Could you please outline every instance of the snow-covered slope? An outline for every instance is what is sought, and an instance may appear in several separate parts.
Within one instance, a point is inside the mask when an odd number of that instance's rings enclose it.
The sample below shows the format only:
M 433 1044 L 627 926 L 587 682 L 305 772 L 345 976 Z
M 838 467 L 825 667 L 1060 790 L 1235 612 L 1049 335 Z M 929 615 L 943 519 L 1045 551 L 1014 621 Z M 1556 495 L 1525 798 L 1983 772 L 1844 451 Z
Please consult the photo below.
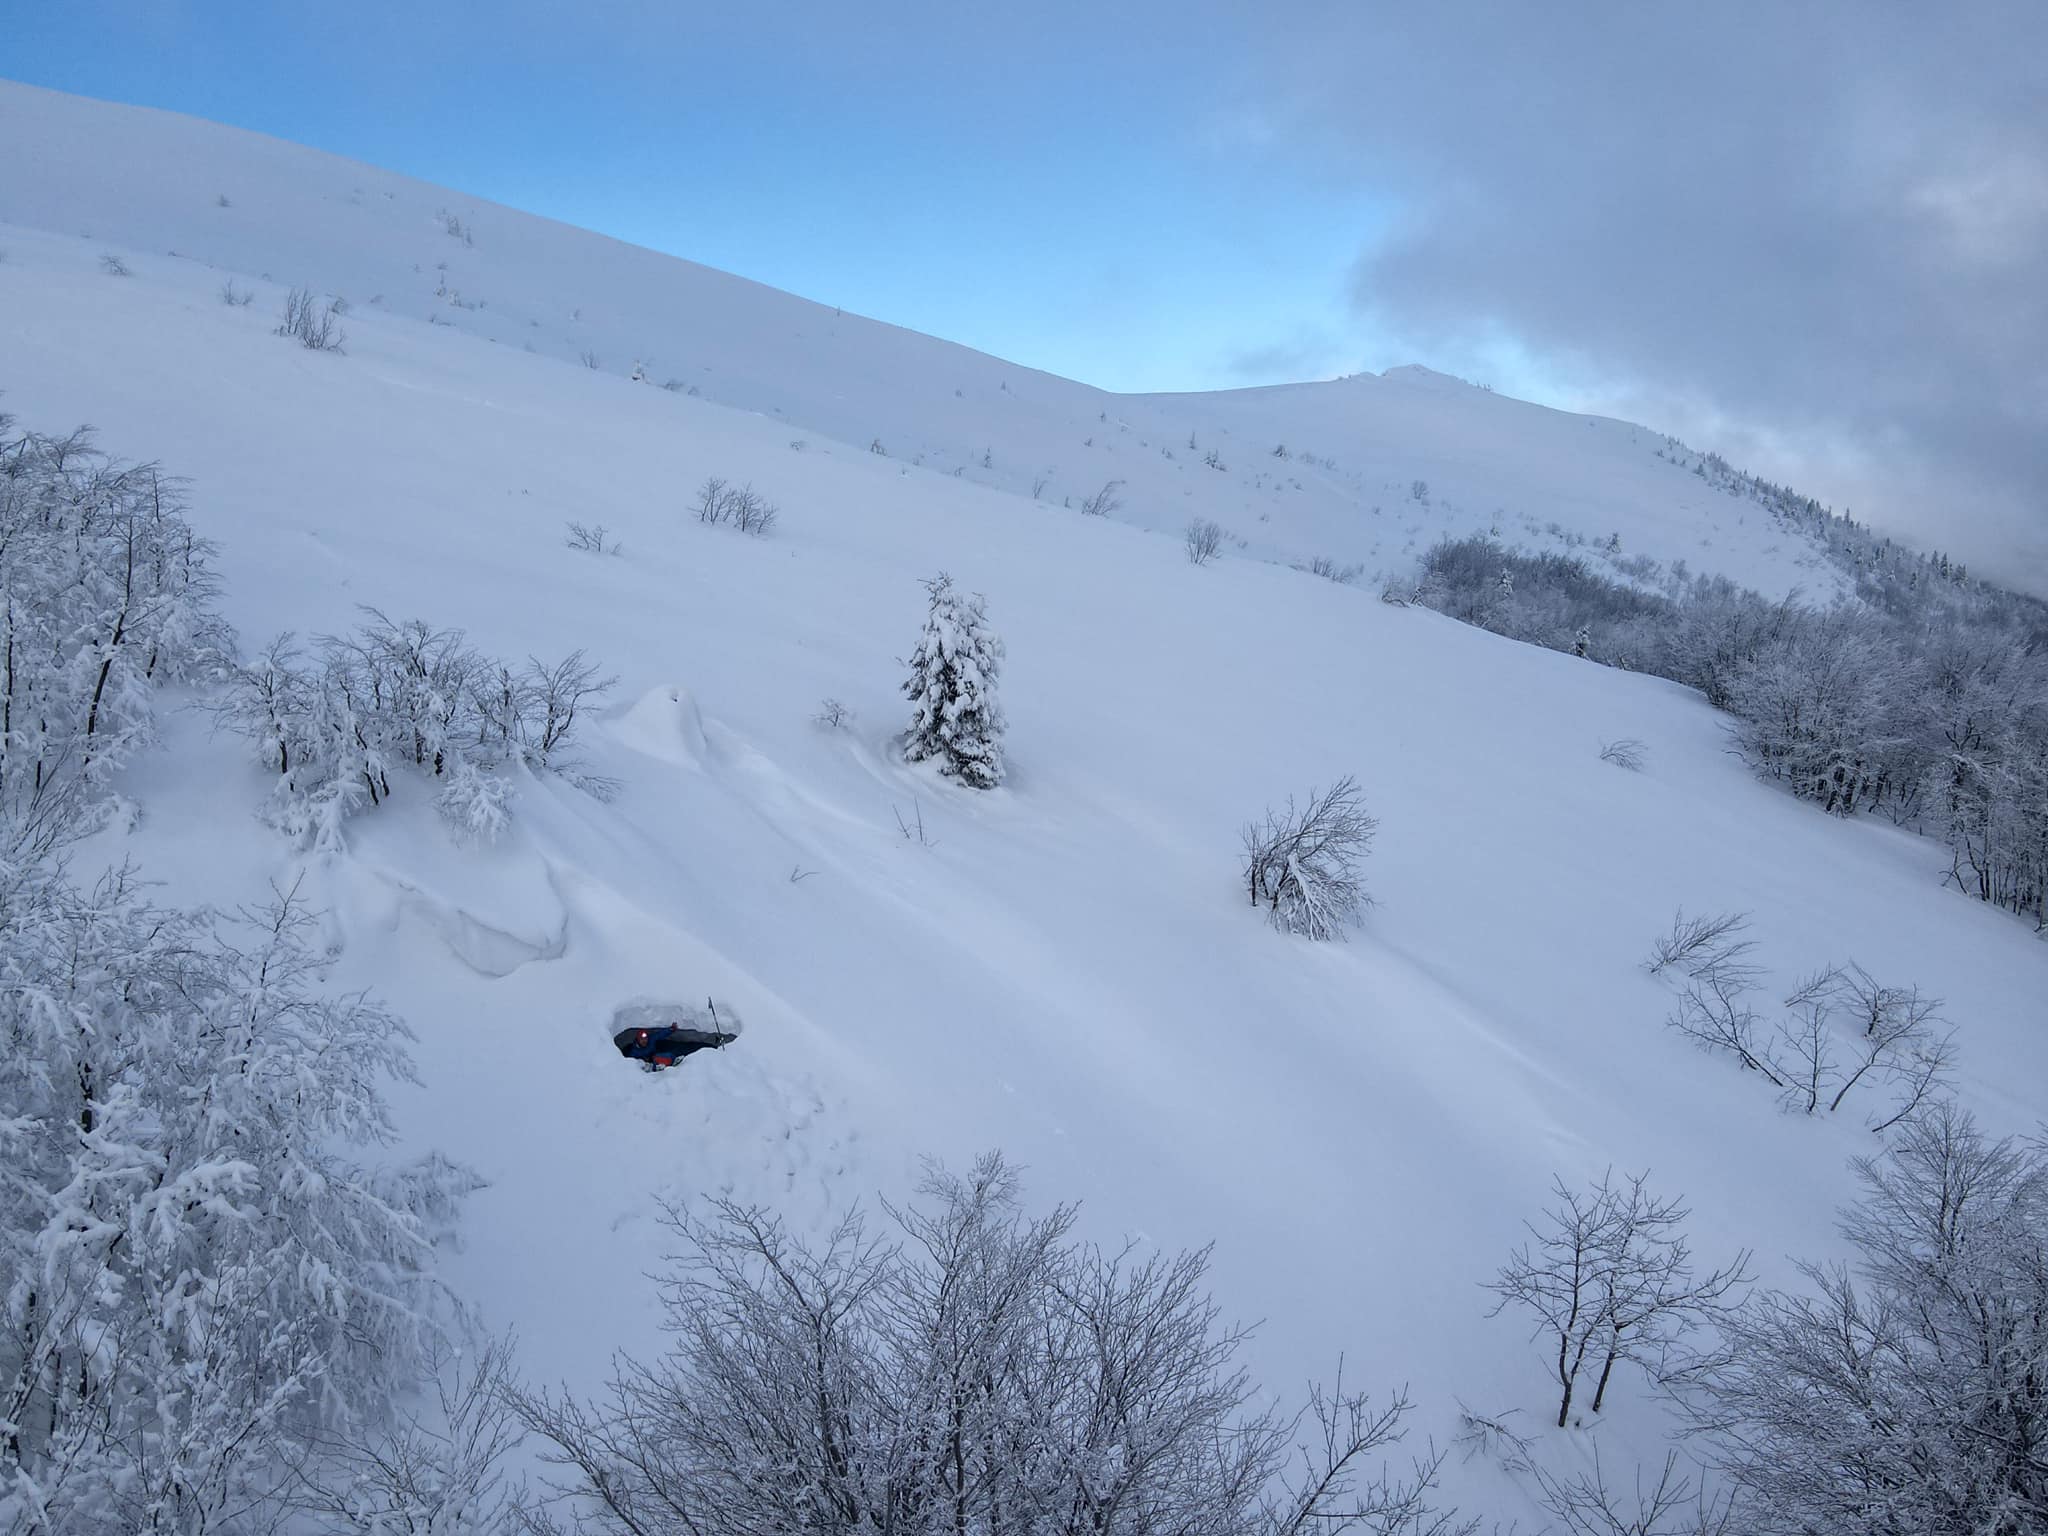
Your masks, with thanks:
M 593 237 L 244 134 L 10 87 L 0 93 L 0 388 L 30 427 L 97 423 L 109 448 L 186 475 L 243 641 L 346 627 L 360 603 L 450 626 L 509 656 L 586 649 L 620 678 L 589 755 L 623 789 L 605 806 L 553 779 L 522 784 L 509 837 L 484 852 L 457 848 L 415 785 L 352 825 L 349 854 L 311 867 L 343 983 L 375 987 L 418 1028 L 422 1084 L 401 1096 L 404 1135 L 483 1171 L 454 1275 L 540 1378 L 593 1382 L 610 1348 L 653 1343 L 654 1197 L 724 1189 L 773 1201 L 798 1221 L 994 1145 L 1028 1166 L 1034 1195 L 1085 1199 L 1091 1232 L 1216 1249 L 1225 1310 L 1264 1320 L 1255 1363 L 1282 1390 L 1345 1353 L 1355 1380 L 1414 1383 L 1428 1431 L 1449 1434 L 1455 1400 L 1542 1415 L 1544 1366 L 1481 1291 L 1552 1178 L 1642 1167 L 1688 1199 L 1703 1256 L 1753 1245 L 1766 1279 L 1828 1252 L 1860 1123 L 1782 1116 L 1755 1081 L 1662 1028 L 1669 997 L 1639 961 L 1675 908 L 1752 910 L 1771 980 L 1847 957 L 1942 996 L 1959 1030 L 1961 1096 L 1999 1131 L 2028 1127 L 2044 1109 L 2043 948 L 2021 923 L 1941 889 L 1938 849 L 1880 825 L 1838 823 L 1749 779 L 1704 703 L 1681 688 L 1532 649 L 1257 559 L 1191 568 L 1174 538 L 1032 502 L 1019 465 L 1047 468 L 1062 489 L 1127 478 L 1130 522 L 1175 529 L 1192 508 L 1279 552 L 1370 558 L 1375 497 L 1394 547 L 1519 487 L 1511 508 L 1675 558 L 1696 533 L 1744 580 L 1795 582 L 1804 556 L 1753 537 L 1764 518 L 1653 459 L 1651 434 L 1542 411 L 1422 374 L 1215 396 L 1125 401 Z M 132 857 L 180 898 L 243 902 L 301 862 L 254 815 L 264 786 L 244 747 L 186 710 L 122 785 L 138 814 L 91 852 Z M 919 579 L 942 568 L 981 593 L 1009 649 L 1010 783 L 976 795 L 895 760 L 902 669 L 923 611 Z M 1368 879 L 1378 904 L 1350 942 L 1317 946 L 1270 932 L 1234 887 L 1237 828 L 1271 801 L 1356 772 L 1382 825 Z M 659 1077 L 631 1070 L 607 1039 L 620 1004 L 713 995 L 740 1013 L 742 1041 Z M 270 333 L 286 283 L 347 292 L 347 354 L 310 354 Z M 784 509 L 769 540 L 697 525 L 687 502 L 707 474 L 751 481 Z M 1604 1427 L 1611 1459 L 1650 1453 L 1655 1431 L 1632 1381 Z M 734 408 L 620 377 L 639 345 Z M 1512 1493 L 1478 1464 L 1453 1468 L 1454 1494 L 1513 1516 Z M 606 523 L 623 552 L 599 557 L 564 547 L 567 520 Z M 1604 738 L 1648 743 L 1640 775 L 1598 761 Z M 1269 458 L 1278 441 L 1338 462 L 1313 473 Z M 477 310 L 435 306 L 441 258 Z M 857 712 L 843 733 L 811 723 L 828 694 Z M 250 308 L 218 302 L 225 271 L 257 286 Z M 474 229 L 473 248 L 434 224 L 441 204 Z M 604 370 L 564 360 L 587 333 Z
M 311 150 L 174 114 L 115 106 L 0 82 L 0 222 L 67 234 L 125 254 L 138 270 L 186 265 L 343 296 L 358 314 L 430 323 L 623 378 L 641 366 L 649 379 L 892 458 L 1064 506 L 1077 506 L 1115 480 L 1122 521 L 1177 532 L 1194 516 L 1219 521 L 1234 552 L 1299 563 L 1316 557 L 1402 575 L 1438 536 L 1488 531 L 1537 549 L 1580 540 L 1596 558 L 1620 532 L 1620 554 L 1718 571 L 1769 594 L 1832 591 L 1835 576 L 1811 543 L 1663 457 L 1657 432 L 1517 402 L 1419 368 L 1281 388 L 1186 396 L 1117 396 L 776 291 L 752 282 Z

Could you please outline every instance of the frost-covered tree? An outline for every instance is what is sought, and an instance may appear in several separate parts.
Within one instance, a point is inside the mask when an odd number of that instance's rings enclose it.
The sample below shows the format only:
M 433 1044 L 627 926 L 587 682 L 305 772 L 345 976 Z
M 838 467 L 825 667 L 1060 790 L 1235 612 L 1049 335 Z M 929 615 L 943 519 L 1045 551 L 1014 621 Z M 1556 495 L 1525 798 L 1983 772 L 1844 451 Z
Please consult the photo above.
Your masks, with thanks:
M 1855 1164 L 1864 1191 L 1841 1225 L 1855 1252 L 1854 1264 L 1804 1267 L 1811 1291 L 1757 1295 L 1725 1325 L 1728 1359 L 1707 1375 L 1696 1411 L 1719 1445 L 1723 1467 L 1750 1495 L 1751 1529 L 1763 1536 L 2025 1536 L 2048 1525 L 2048 1146 L 1988 1141 L 1964 1112 L 1939 1102 L 1907 1123 L 1888 1152 Z
M 1513 1305 L 1536 1317 L 1534 1333 L 1553 1367 L 1560 1393 L 1557 1426 L 1567 1426 L 1582 1373 L 1595 1376 L 1592 1412 L 1601 1412 L 1614 1367 L 1625 1360 L 1650 1368 L 1698 1325 L 1718 1317 L 1728 1292 L 1748 1280 L 1748 1253 L 1739 1253 L 1730 1264 L 1703 1274 L 1697 1272 L 1682 1227 L 1689 1213 L 1679 1202 L 1650 1194 L 1644 1175 L 1615 1180 L 1610 1172 L 1582 1192 L 1555 1180 L 1556 1204 L 1528 1228 L 1533 1242 L 1518 1247 L 1489 1286 L 1500 1298 L 1495 1313 Z
M 944 572 L 924 584 L 930 601 L 923 631 L 910 662 L 911 675 L 902 687 L 915 707 L 903 744 L 906 761 L 938 760 L 942 772 L 973 788 L 990 789 L 1000 784 L 1004 776 L 1003 737 L 1006 723 L 995 691 L 1005 650 L 1002 642 L 989 627 L 982 597 L 961 592 Z
M 1966 894 L 2048 922 L 2048 604 L 1962 578 L 1948 562 L 1907 553 L 1810 501 L 1688 455 L 1725 487 L 1763 503 L 1784 528 L 1818 541 L 1854 586 L 1854 599 L 1816 610 L 1791 597 L 1774 602 L 1723 579 L 1609 551 L 1605 571 L 1570 555 L 1521 553 L 1480 537 L 1442 541 L 1427 554 L 1415 598 L 1454 617 L 1526 641 L 1678 680 L 1730 714 L 1737 747 L 1759 773 L 1836 815 L 1878 812 L 1943 840 L 1952 852 L 1949 879 Z
M 370 998 L 326 995 L 307 913 L 293 894 L 236 921 L 152 906 L 127 869 L 75 886 L 65 861 L 107 800 L 107 775 L 152 734 L 156 683 L 203 678 L 224 664 L 230 638 L 212 611 L 206 547 L 184 522 L 174 482 L 151 466 L 118 466 L 88 439 L 13 436 L 0 418 L 0 1533 L 273 1530 L 329 1448 L 391 1446 L 390 1402 L 429 1374 L 442 1311 L 433 1255 L 473 1177 L 433 1156 L 400 1168 L 368 1160 L 389 1135 L 382 1083 L 407 1072 L 404 1025 Z M 280 644 L 247 670 L 236 719 L 280 773 L 297 772 L 324 700 Z M 425 733 L 435 711 L 417 698 L 400 713 Z
M 152 692 L 161 684 L 193 679 L 217 666 L 229 639 L 212 606 L 211 548 L 187 523 L 178 483 L 154 465 L 125 465 L 100 453 L 86 428 L 62 438 L 15 433 L 0 415 L 0 821 L 23 845 L 49 846 L 97 798 L 109 777 L 152 732 Z
M 1405 1397 L 1374 1405 L 1341 1389 L 1315 1395 L 1300 1417 L 1276 1412 L 1239 1361 L 1245 1333 L 1226 1324 L 1204 1289 L 1207 1253 L 1106 1252 L 1072 1238 L 1073 1208 L 1026 1217 L 1013 1171 L 992 1156 L 963 1178 L 935 1171 L 913 1205 L 889 1207 L 886 1232 L 852 1212 L 813 1244 L 761 1209 L 716 1199 L 701 1214 L 669 1213 L 679 1258 L 660 1284 L 673 1345 L 654 1361 L 622 1357 L 597 1398 L 528 1391 L 518 1405 L 595 1531 L 631 1536 L 755 1536 L 764 1532 L 889 1532 L 909 1536 L 1300 1536 L 1361 1530 L 1385 1536 L 1444 1536 L 1471 1530 L 1426 1503 L 1440 1458 L 1426 1453 L 1404 1474 L 1379 1464 L 1401 1433 Z
M 381 805 L 408 771 L 436 784 L 438 808 L 461 837 L 489 841 L 507 824 L 511 791 L 504 774 L 518 763 L 535 772 L 555 772 L 602 796 L 611 783 L 582 772 L 574 751 L 577 724 L 614 683 L 578 651 L 551 665 L 532 658 L 519 670 L 474 651 L 459 630 L 438 630 L 419 620 L 395 622 L 373 609 L 364 609 L 365 622 L 349 635 L 317 637 L 309 659 L 289 635 L 277 638 L 256 661 L 233 669 L 228 686 L 212 705 L 221 723 L 252 741 L 260 762 L 275 775 L 268 817 L 298 845 L 328 852 L 342 846 L 343 824 L 357 809 Z
M 1275 928 L 1319 940 L 1337 937 L 1367 901 L 1359 866 L 1369 851 L 1378 822 L 1364 808 L 1363 792 L 1352 775 L 1346 775 L 1324 790 L 1312 790 L 1298 806 L 1292 795 L 1280 811 L 1269 809 L 1261 821 L 1247 823 L 1242 830 L 1243 878 L 1251 905 L 1265 908 Z
M 365 1431 L 414 1380 L 436 1326 L 435 1244 L 474 1179 L 435 1157 L 397 1168 L 356 1161 L 391 1134 L 380 1083 L 408 1074 L 404 1025 L 370 998 L 323 995 L 305 907 L 290 893 L 232 925 L 151 907 L 121 872 L 80 894 L 51 871 L 12 871 L 0 896 L 6 982 L 0 998 L 0 1531 L 211 1530 L 255 1519 L 284 1495 L 288 1459 L 309 1436 Z

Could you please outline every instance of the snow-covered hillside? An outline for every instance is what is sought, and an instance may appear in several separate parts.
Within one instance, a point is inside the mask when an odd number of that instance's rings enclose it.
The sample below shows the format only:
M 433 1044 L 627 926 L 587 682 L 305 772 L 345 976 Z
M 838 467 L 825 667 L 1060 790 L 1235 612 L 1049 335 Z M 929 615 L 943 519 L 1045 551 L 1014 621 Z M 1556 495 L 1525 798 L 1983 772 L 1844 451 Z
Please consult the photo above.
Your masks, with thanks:
M 1289 568 L 1313 554 L 1397 567 L 1440 532 L 1489 527 L 1539 545 L 1559 528 L 1780 591 L 1825 580 L 1814 551 L 1662 459 L 1654 432 L 1550 412 L 1417 371 L 1215 396 L 1118 398 L 617 243 L 293 147 L 189 120 L 0 86 L 0 404 L 40 431 L 95 423 L 108 449 L 184 475 L 246 651 L 280 631 L 339 632 L 363 605 L 460 629 L 496 655 L 587 653 L 619 680 L 587 756 L 622 788 L 607 805 L 553 778 L 522 781 L 507 837 L 484 851 L 457 846 L 416 783 L 350 823 L 346 855 L 308 860 L 255 816 L 267 787 L 246 746 L 182 709 L 120 785 L 135 814 L 87 852 L 134 859 L 175 898 L 234 905 L 305 868 L 345 985 L 373 987 L 417 1028 L 421 1083 L 399 1096 L 403 1136 L 483 1172 L 451 1274 L 541 1379 L 593 1383 L 612 1348 L 654 1343 L 655 1199 L 727 1190 L 773 1202 L 800 1223 L 993 1146 L 1026 1165 L 1033 1197 L 1084 1199 L 1087 1230 L 1179 1247 L 1216 1240 L 1215 1286 L 1227 1313 L 1264 1320 L 1253 1353 L 1267 1383 L 1285 1389 L 1344 1355 L 1355 1380 L 1413 1384 L 1428 1432 L 1450 1437 L 1456 1401 L 1543 1418 L 1546 1374 L 1515 1317 L 1486 1318 L 1490 1277 L 1557 1175 L 1651 1168 L 1658 1189 L 1687 1196 L 1700 1253 L 1754 1247 L 1765 1280 L 1830 1253 L 1861 1119 L 1786 1116 L 1752 1078 L 1664 1029 L 1670 994 L 1640 963 L 1675 909 L 1751 911 L 1771 985 L 1848 958 L 1939 996 L 1958 1031 L 1958 1094 L 1997 1131 L 2028 1129 L 2048 1105 L 2043 946 L 2020 921 L 1942 890 L 1942 851 L 1882 825 L 1840 823 L 1752 780 L 1697 695 L 1501 639 Z M 981 593 L 1008 648 L 1009 782 L 982 795 L 898 761 L 904 667 L 935 571 Z M 1313 944 L 1269 930 L 1235 886 L 1238 827 L 1272 803 L 1355 772 L 1381 825 L 1367 880 L 1376 904 L 1348 943 Z M 620 1004 L 714 996 L 739 1012 L 741 1041 L 655 1077 L 622 1063 L 607 1036 Z M 753 484 L 783 509 L 769 539 L 698 525 L 690 503 L 707 475 Z M 290 284 L 347 296 L 345 353 L 313 353 L 272 334 Z M 1658 1424 L 1633 1379 L 1601 1428 L 1611 1462 L 1657 1454 Z M 1481 1462 L 1449 1468 L 1450 1497 L 1513 1518 L 1515 1490 Z M 1196 569 L 1178 542 L 1189 516 L 1216 517 L 1246 543 Z M 1125 508 L 1106 522 L 1063 507 L 1115 479 Z M 569 521 L 605 524 L 618 554 L 566 548 Z M 1621 736 L 1647 743 L 1640 774 L 1598 759 Z M 855 712 L 844 731 L 812 721 L 828 695 Z M 635 358 L 696 393 L 628 381 Z M 216 296 L 229 274 L 257 295 L 246 308 Z
M 69 235 L 132 258 L 137 270 L 186 267 L 203 293 L 228 273 L 341 297 L 362 317 L 440 326 L 622 378 L 642 369 L 651 383 L 773 418 L 796 431 L 882 451 L 890 459 L 1074 508 L 1117 481 L 1115 516 L 1138 527 L 1177 531 L 1197 515 L 1221 523 L 1232 552 L 1302 564 L 1317 558 L 1402 575 L 1437 537 L 1488 531 L 1534 549 L 1581 543 L 1597 557 L 1619 532 L 1618 554 L 1718 571 L 1767 594 L 1832 592 L 1836 576 L 1809 540 L 1688 472 L 1654 430 L 1527 405 L 1416 367 L 1313 384 L 1192 396 L 1117 396 L 760 286 L 749 281 L 317 152 L 175 114 L 97 103 L 0 81 L 0 222 Z

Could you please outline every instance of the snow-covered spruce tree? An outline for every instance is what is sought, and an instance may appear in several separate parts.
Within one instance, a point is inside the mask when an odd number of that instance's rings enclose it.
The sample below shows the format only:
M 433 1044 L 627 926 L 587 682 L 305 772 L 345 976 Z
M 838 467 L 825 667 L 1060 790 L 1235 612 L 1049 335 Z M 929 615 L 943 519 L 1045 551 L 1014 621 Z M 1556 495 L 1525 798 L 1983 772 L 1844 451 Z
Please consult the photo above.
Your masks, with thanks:
M 944 572 L 924 584 L 929 596 L 928 615 L 903 688 L 915 708 L 903 743 L 906 761 L 939 760 L 942 772 L 973 788 L 990 789 L 1001 783 L 1005 772 L 1002 743 L 1006 723 L 995 691 L 1005 647 L 988 626 L 983 598 L 962 593 Z

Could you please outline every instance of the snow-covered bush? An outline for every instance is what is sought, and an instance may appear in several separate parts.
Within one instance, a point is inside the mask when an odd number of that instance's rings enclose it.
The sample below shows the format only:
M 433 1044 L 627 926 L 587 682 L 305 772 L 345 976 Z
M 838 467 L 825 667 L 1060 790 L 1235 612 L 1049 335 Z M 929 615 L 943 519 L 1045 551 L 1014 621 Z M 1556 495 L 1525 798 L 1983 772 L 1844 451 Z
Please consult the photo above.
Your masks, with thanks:
M 1810 1292 L 1758 1294 L 1725 1323 L 1726 1360 L 1708 1375 L 1697 1407 L 1726 1471 L 1751 1497 L 1749 1530 L 1760 1536 L 1863 1536 L 1872 1531 L 2019 1533 L 2048 1527 L 2048 1145 L 1988 1141 L 1965 1113 L 1941 1103 L 1903 1125 L 1896 1143 L 1882 1155 L 1856 1161 L 1864 1193 L 1840 1226 L 1854 1250 L 1853 1264 L 1803 1266 Z
M 853 721 L 853 711 L 837 698 L 828 697 L 821 701 L 812 721 L 823 729 L 838 730 L 847 728 Z
M 461 842 L 484 845 L 496 842 L 510 822 L 511 786 L 501 774 L 484 771 L 468 760 L 458 760 L 444 777 L 446 781 L 435 799 L 436 809 Z
M 12 869 L 0 889 L 0 926 L 9 982 L 0 995 L 0 1530 L 253 1530 L 290 1487 L 292 1463 L 311 1437 L 363 1432 L 414 1382 L 437 1327 L 434 1245 L 476 1180 L 437 1158 L 398 1168 L 357 1162 L 391 1135 L 380 1083 L 409 1075 L 404 1024 L 368 997 L 322 995 L 307 912 L 292 893 L 230 925 L 150 907 L 124 872 L 81 894 L 48 869 Z
M 1225 1323 L 1204 1289 L 1207 1253 L 1105 1252 L 1072 1238 L 1073 1207 L 1025 1217 L 1013 1171 L 991 1156 L 964 1178 L 933 1171 L 916 1203 L 885 1208 L 892 1231 L 877 1233 L 856 1209 L 813 1244 L 762 1209 L 716 1198 L 702 1214 L 668 1212 L 678 1257 L 657 1283 L 674 1343 L 655 1360 L 622 1358 L 597 1398 L 528 1390 L 516 1403 L 596 1531 L 629 1536 L 756 1536 L 765 1532 L 1033 1533 L 1037 1536 L 1301 1536 L 1357 1530 L 1392 1536 L 1444 1536 L 1473 1529 L 1426 1505 L 1441 1456 L 1425 1454 L 1406 1475 L 1379 1463 L 1399 1437 L 1408 1402 L 1317 1390 L 1299 1417 L 1275 1410 L 1239 1360 L 1246 1333 Z
M 328 851 L 341 847 L 341 824 L 360 807 L 378 807 L 393 791 L 393 778 L 408 770 L 439 782 L 441 811 L 466 837 L 493 838 L 505 824 L 508 794 L 497 774 L 516 760 L 536 771 L 554 771 L 601 795 L 609 782 L 580 772 L 572 747 L 578 719 L 614 683 L 578 652 L 553 665 L 531 659 L 519 670 L 473 651 L 460 631 L 434 629 L 420 620 L 397 622 L 367 608 L 365 622 L 352 635 L 318 637 L 310 660 L 302 656 L 290 635 L 279 637 L 254 664 L 237 668 L 214 707 L 221 722 L 254 743 L 259 761 L 277 775 L 268 817 L 299 845 Z
M 124 465 L 101 454 L 85 428 L 62 439 L 12 431 L 9 419 L 0 415 L 0 826 L 22 846 L 48 846 L 95 798 L 109 777 L 152 732 L 153 691 L 163 683 L 193 680 L 219 666 L 230 638 L 211 607 L 217 586 L 208 564 L 212 551 L 186 521 L 179 483 L 152 464 Z
M 1326 790 L 1312 790 L 1298 807 L 1291 795 L 1282 811 L 1268 810 L 1261 821 L 1247 823 L 1242 832 L 1244 862 L 1242 875 L 1251 905 L 1266 908 L 1275 928 L 1319 940 L 1337 937 L 1367 901 L 1360 870 L 1378 823 L 1364 808 L 1363 792 L 1352 775 L 1345 775 Z
M 1001 783 L 1005 770 L 1002 741 L 1006 723 L 995 691 L 1005 647 L 988 626 L 983 598 L 962 593 L 943 572 L 925 584 L 929 600 L 925 627 L 910 662 L 911 674 L 903 686 L 915 709 L 903 743 L 906 761 L 938 760 L 942 772 L 973 788 L 990 789 Z
M 1191 520 L 1184 531 L 1184 549 L 1189 562 L 1198 566 L 1205 565 L 1219 553 L 1223 535 L 1222 527 L 1213 520 L 1198 518 Z
M 1554 1370 L 1561 1396 L 1556 1424 L 1567 1426 L 1581 1375 L 1593 1374 L 1592 1412 L 1601 1412 L 1615 1365 L 1628 1361 L 1649 1369 L 1698 1326 L 1714 1322 L 1724 1312 L 1729 1292 L 1748 1281 L 1748 1253 L 1706 1274 L 1697 1273 L 1681 1226 L 1689 1213 L 1679 1202 L 1650 1194 L 1643 1175 L 1616 1180 L 1609 1172 L 1583 1192 L 1555 1180 L 1556 1205 L 1528 1227 L 1533 1243 L 1518 1247 L 1487 1288 L 1497 1293 L 1496 1314 L 1512 1305 L 1535 1316 L 1534 1336 Z

